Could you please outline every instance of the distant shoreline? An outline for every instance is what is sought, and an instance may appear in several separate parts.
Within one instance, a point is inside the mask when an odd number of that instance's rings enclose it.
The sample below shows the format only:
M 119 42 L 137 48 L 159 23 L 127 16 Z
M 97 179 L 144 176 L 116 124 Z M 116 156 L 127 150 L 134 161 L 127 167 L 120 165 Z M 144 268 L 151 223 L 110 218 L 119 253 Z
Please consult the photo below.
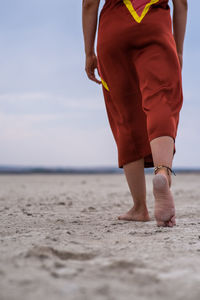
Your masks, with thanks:
M 44 167 L 40 166 L 36 167 L 26 166 L 27 167 L 21 166 L 0 166 L 0 174 L 120 174 L 124 173 L 122 168 L 121 170 L 117 167 L 66 167 Z M 200 167 L 198 168 L 188 168 L 184 167 L 180 168 L 173 168 L 176 174 L 177 173 L 200 173 Z M 145 168 L 145 173 L 148 174 L 153 172 L 153 168 Z

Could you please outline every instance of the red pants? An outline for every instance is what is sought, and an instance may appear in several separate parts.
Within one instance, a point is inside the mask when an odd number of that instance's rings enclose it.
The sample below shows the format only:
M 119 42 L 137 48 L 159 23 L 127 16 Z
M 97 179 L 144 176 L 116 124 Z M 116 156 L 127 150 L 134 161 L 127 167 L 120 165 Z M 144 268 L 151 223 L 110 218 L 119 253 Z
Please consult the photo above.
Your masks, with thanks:
M 144 167 L 154 167 L 150 145 L 150 141 L 161 136 L 171 136 L 174 140 L 174 155 L 176 151 L 175 144 L 179 119 L 179 115 L 183 102 L 181 70 L 177 54 L 176 47 L 172 32 L 172 25 L 168 1 L 164 0 L 157 1 L 153 0 L 145 2 L 158 2 L 150 6 L 144 17 L 139 19 L 144 7 L 139 6 L 137 14 L 133 6 L 133 11 L 138 18 L 137 20 L 125 4 L 128 4 L 132 1 L 114 0 L 107 0 L 101 12 L 100 16 L 98 32 L 97 47 L 98 69 L 102 80 L 102 85 L 106 109 L 110 126 L 118 149 L 118 164 L 119 168 L 128 163 L 139 159 L 144 158 Z M 134 0 L 143 4 L 145 0 Z

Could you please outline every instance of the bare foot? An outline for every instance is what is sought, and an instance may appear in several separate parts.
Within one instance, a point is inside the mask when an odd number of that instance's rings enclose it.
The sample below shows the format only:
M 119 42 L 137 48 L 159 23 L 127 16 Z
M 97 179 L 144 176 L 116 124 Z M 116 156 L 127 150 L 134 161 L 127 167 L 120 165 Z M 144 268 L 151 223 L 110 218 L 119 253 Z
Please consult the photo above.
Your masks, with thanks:
M 135 221 L 144 221 L 142 222 L 150 221 L 149 215 L 147 209 L 136 210 L 134 206 L 133 208 L 131 208 L 128 212 L 123 215 L 121 215 L 117 218 L 120 220 Z
M 175 218 L 175 208 L 174 203 L 173 196 L 170 190 L 167 178 L 165 175 L 161 174 L 156 174 L 153 179 L 153 192 L 155 200 L 154 214 L 157 222 L 157 226 L 172 227 L 176 225 Z

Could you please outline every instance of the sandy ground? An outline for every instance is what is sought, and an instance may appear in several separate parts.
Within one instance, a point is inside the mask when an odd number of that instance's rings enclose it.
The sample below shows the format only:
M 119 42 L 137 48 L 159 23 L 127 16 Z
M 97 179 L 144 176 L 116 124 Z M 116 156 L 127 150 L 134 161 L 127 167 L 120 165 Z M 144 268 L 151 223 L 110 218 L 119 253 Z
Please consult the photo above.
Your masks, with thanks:
M 147 201 L 152 220 L 146 223 L 122 221 L 117 221 L 117 216 L 131 207 L 131 198 L 124 175 L 113 175 L 0 175 L 0 300 L 64 299 L 71 300 L 79 299 L 83 300 L 118 299 L 185 299 L 189 300 L 200 299 L 200 175 L 190 174 L 178 174 L 172 177 L 173 181 L 172 190 L 175 196 L 177 216 L 177 226 L 173 228 L 157 228 L 153 215 L 152 175 L 146 175 L 147 185 Z

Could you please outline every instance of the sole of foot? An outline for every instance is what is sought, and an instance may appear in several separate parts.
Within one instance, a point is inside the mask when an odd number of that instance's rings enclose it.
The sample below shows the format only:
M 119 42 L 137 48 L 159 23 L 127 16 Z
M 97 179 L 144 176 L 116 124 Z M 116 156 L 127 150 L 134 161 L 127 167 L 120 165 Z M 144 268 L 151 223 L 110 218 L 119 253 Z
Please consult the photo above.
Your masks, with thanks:
M 167 178 L 165 175 L 161 174 L 156 174 L 153 179 L 153 192 L 155 200 L 154 213 L 157 224 L 157 226 L 168 227 L 172 227 L 176 225 L 175 214 L 175 208 L 173 196 L 170 190 Z

